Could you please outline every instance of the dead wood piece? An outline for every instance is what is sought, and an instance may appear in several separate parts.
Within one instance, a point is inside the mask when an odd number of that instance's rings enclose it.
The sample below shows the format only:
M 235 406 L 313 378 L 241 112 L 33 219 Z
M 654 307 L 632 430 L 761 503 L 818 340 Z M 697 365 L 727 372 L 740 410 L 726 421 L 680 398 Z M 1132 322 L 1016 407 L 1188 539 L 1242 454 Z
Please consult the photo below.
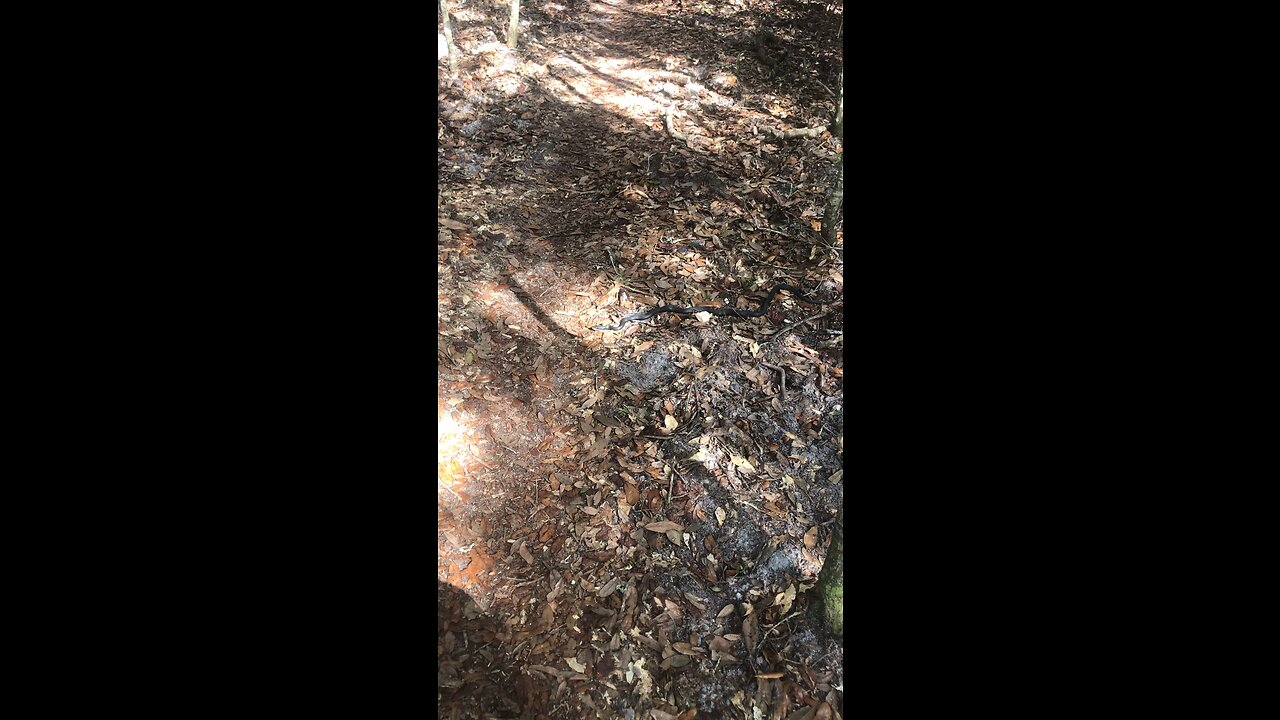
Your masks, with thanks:
M 777 130 L 773 131 L 775 137 L 782 140 L 791 139 L 802 137 L 817 137 L 829 131 L 829 126 L 814 127 L 782 131 Z

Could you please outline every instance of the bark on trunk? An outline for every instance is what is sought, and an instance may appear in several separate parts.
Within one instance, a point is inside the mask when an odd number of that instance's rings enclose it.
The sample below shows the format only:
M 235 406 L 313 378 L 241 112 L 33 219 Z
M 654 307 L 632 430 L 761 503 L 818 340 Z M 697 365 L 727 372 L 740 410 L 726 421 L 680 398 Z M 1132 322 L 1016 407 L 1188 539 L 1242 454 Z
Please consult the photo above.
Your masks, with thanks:
M 448 64 L 451 75 L 457 75 L 457 53 L 453 39 L 451 19 L 447 7 L 446 0 L 439 0 L 439 6 L 442 16 L 443 32 L 446 42 L 448 57 Z
M 833 169 L 834 178 L 827 199 L 822 222 L 822 237 L 830 245 L 834 245 L 842 216 L 843 202 L 843 152 L 841 152 Z
M 507 37 L 507 46 L 512 49 L 516 48 L 518 39 L 519 25 L 519 10 L 520 4 L 519 0 L 511 0 L 510 22 Z
M 843 507 L 837 516 L 833 531 L 833 539 L 819 577 L 817 588 L 819 602 L 818 607 L 825 624 L 837 641 L 843 647 Z
M 837 90 L 837 111 L 831 127 L 831 134 L 843 141 L 843 70 L 841 70 L 839 76 L 839 82 Z

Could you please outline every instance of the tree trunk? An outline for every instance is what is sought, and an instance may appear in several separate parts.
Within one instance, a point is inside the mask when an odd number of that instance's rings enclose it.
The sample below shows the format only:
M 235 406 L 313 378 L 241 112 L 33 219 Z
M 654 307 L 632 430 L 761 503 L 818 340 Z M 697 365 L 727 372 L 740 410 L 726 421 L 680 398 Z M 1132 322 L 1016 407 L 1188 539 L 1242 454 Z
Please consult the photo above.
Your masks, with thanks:
M 443 32 L 447 46 L 448 60 L 448 64 L 451 75 L 457 75 L 457 53 L 453 38 L 451 19 L 447 7 L 446 0 L 439 0 L 439 6 L 442 16 Z
M 837 92 L 837 111 L 831 127 L 831 134 L 843 141 L 843 69 L 840 70 Z
M 833 538 L 820 574 L 817 586 L 818 607 L 825 624 L 839 644 L 843 645 L 843 506 L 833 527 Z
M 842 217 L 843 203 L 843 150 L 838 155 L 832 172 L 834 176 L 831 188 L 826 201 L 822 223 L 822 237 L 830 245 L 834 245 L 837 238 L 837 231 Z
M 519 0 L 511 0 L 510 22 L 507 37 L 507 46 L 512 49 L 516 49 L 519 30 L 519 10 L 520 4 Z

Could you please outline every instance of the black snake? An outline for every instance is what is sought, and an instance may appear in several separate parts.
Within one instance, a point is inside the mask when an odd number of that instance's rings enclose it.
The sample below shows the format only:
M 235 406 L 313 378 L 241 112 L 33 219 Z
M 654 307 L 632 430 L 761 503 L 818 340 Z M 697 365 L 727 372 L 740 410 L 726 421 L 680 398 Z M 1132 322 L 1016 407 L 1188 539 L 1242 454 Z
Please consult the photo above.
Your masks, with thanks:
M 780 283 L 773 287 L 762 305 L 754 310 L 740 310 L 730 307 L 717 307 L 701 306 L 683 307 L 664 305 L 647 310 L 623 316 L 617 323 L 594 326 L 592 330 L 609 331 L 619 331 L 629 323 L 641 321 L 651 318 L 658 314 L 668 312 L 683 315 L 690 315 L 703 312 L 718 316 L 757 317 L 764 315 L 775 296 L 782 290 L 788 290 L 800 300 L 815 305 L 823 305 L 827 304 L 805 295 L 797 288 L 788 284 Z

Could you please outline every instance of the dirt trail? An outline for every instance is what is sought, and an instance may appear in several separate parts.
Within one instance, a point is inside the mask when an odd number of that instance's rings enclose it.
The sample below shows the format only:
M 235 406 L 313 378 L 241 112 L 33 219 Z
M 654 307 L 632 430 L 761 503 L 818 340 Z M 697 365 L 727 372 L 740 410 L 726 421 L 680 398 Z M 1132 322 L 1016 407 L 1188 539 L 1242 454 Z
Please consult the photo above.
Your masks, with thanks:
M 438 294 L 438 539 L 440 711 L 443 717 L 673 717 L 697 708 L 700 717 L 792 716 L 827 703 L 840 710 L 842 651 L 805 611 L 843 494 L 843 246 L 824 247 L 814 228 L 837 141 L 829 136 L 780 142 L 761 129 L 823 124 L 832 104 L 807 77 L 821 78 L 823 38 L 791 28 L 828 21 L 822 3 L 772 8 L 770 33 L 787 38 L 791 52 L 770 66 L 755 53 L 762 9 L 744 4 L 684 15 L 676 4 L 595 0 L 522 9 L 530 25 L 513 53 L 499 42 L 506 4 L 450 3 L 462 62 L 456 80 L 440 68 Z M 661 316 L 610 334 L 589 328 L 656 304 L 756 306 L 747 298 L 779 282 L 794 284 L 829 303 L 818 308 L 780 296 L 759 319 Z

